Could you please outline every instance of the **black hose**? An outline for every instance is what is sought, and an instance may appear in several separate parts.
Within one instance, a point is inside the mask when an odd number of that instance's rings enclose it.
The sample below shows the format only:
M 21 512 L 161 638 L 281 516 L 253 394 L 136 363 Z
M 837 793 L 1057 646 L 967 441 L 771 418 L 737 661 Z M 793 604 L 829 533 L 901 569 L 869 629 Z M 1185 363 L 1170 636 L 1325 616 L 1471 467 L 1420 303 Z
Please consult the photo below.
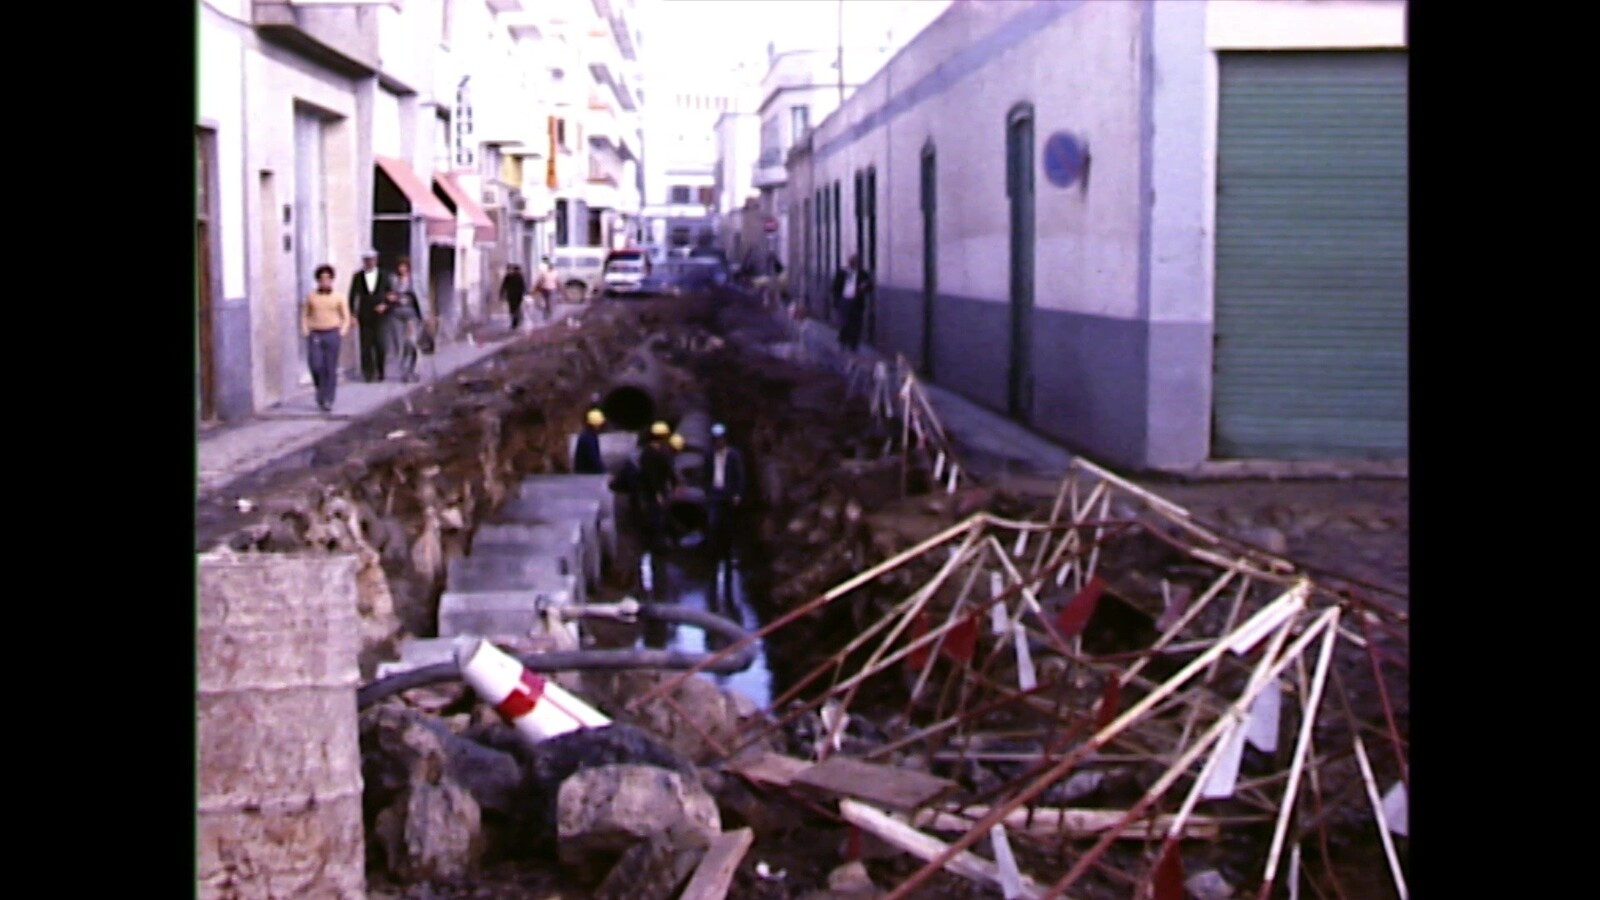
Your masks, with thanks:
M 719 674 L 732 674 L 748 668 L 756 657 L 756 642 L 750 641 L 734 653 L 709 665 L 703 664 L 710 654 L 636 648 L 539 652 L 521 655 L 516 658 L 530 670 L 542 672 L 577 670 L 611 671 L 637 669 L 690 669 L 703 665 L 703 671 Z M 357 689 L 358 710 L 363 710 L 380 701 L 404 691 L 460 680 L 461 674 L 457 664 L 450 662 L 423 667 L 376 680 Z M 696 626 L 709 633 L 716 633 L 736 644 L 750 635 L 738 624 L 706 610 L 676 605 L 646 604 L 639 609 L 639 618 Z

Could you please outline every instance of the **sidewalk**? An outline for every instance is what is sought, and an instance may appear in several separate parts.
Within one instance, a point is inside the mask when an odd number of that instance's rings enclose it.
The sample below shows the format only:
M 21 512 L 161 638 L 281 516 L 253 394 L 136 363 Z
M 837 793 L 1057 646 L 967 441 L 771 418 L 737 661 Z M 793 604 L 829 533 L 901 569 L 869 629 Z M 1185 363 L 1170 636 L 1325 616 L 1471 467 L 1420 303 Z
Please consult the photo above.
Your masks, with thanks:
M 502 321 L 491 324 L 477 344 L 466 339 L 439 346 L 434 354 L 420 358 L 417 368 L 418 382 L 392 380 L 370 384 L 341 372 L 333 411 L 325 414 L 316 407 L 313 387 L 309 385 L 294 395 L 246 420 L 215 427 L 197 435 L 197 495 L 203 498 L 227 487 L 231 482 L 335 434 L 357 420 L 503 350 L 515 339 Z M 556 304 L 550 323 L 534 321 L 533 332 L 559 324 L 591 307 L 585 304 Z
M 945 388 L 925 381 L 920 384 L 940 422 L 952 439 L 965 464 L 996 475 L 1033 475 L 1056 477 L 1065 471 L 1074 455 L 1046 438 Z M 839 346 L 836 327 L 815 319 L 807 319 L 797 323 L 797 338 L 806 348 L 807 354 L 842 372 L 852 356 Z M 879 362 L 893 365 L 894 359 L 863 343 L 853 358 L 869 365 Z

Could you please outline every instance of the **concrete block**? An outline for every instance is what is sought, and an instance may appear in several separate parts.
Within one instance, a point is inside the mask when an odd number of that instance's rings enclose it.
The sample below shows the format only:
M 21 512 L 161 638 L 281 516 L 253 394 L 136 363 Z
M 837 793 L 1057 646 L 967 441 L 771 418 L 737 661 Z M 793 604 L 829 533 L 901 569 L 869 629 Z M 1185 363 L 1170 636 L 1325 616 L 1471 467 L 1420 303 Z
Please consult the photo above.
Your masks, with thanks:
M 529 497 L 517 496 L 507 500 L 491 518 L 491 523 L 504 524 L 527 524 L 558 523 L 575 520 L 581 521 L 585 530 L 586 539 L 590 546 L 601 547 L 604 554 L 603 534 L 601 530 L 601 502 L 592 498 L 535 496 Z
M 600 531 L 605 543 L 604 551 L 608 559 L 614 559 L 616 552 L 616 527 L 618 496 L 609 487 L 611 475 L 548 474 L 525 477 L 519 488 L 519 498 L 527 498 L 532 502 L 535 498 L 560 499 L 573 497 L 594 499 L 599 505 Z
M 600 576 L 600 548 L 586 545 L 581 525 L 576 520 L 568 523 L 484 525 L 474 532 L 470 556 L 487 555 L 528 554 L 560 557 L 567 560 L 567 573 L 585 572 L 588 587 L 598 587 Z
M 469 557 L 452 560 L 447 567 L 446 590 L 452 592 L 513 591 L 567 591 L 571 602 L 583 602 L 581 578 L 571 574 L 563 574 L 558 560 L 548 557 L 528 557 L 489 555 Z
M 495 639 L 545 633 L 545 623 L 538 610 L 541 603 L 568 604 L 573 599 L 561 591 L 536 591 L 529 592 L 447 592 L 441 597 L 438 615 L 438 632 L 441 637 L 469 635 Z

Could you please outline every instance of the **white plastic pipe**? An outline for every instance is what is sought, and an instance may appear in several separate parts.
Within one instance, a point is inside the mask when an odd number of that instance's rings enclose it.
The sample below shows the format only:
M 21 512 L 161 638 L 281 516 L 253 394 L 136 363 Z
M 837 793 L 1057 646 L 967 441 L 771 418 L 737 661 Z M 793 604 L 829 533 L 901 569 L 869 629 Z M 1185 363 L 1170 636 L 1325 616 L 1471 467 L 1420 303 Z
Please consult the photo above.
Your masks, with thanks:
M 530 671 L 515 658 L 487 641 L 477 638 L 463 643 L 456 651 L 456 660 L 464 679 L 483 698 L 494 705 L 495 710 L 530 743 L 538 743 L 555 736 L 589 727 L 602 727 L 610 724 L 610 720 L 569 692 L 535 672 Z

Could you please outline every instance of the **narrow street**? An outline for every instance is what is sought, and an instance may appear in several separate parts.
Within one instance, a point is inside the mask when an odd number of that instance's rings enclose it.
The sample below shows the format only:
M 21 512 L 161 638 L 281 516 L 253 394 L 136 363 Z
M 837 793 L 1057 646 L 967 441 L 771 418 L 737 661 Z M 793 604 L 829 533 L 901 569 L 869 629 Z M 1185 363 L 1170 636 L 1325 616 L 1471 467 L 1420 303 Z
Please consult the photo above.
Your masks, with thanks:
M 570 441 L 591 405 L 614 400 L 621 366 L 643 347 L 659 359 L 650 413 L 683 428 L 700 403 L 744 454 L 754 488 L 729 561 L 707 556 L 692 508 L 676 517 L 678 544 L 646 553 L 625 503 L 617 501 L 618 545 L 586 603 L 698 608 L 761 637 L 740 671 L 685 676 L 684 669 L 551 671 L 552 679 L 646 744 L 584 744 L 581 730 L 531 747 L 460 680 L 402 691 L 364 705 L 360 718 L 369 897 L 615 897 L 624 867 L 642 873 L 629 896 L 676 896 L 646 887 L 662 878 L 681 887 L 687 863 L 625 852 L 614 836 L 584 856 L 554 839 L 544 814 L 557 786 L 604 762 L 657 764 L 698 781 L 724 834 L 749 827 L 753 841 L 732 874 L 729 898 L 879 896 L 916 876 L 926 861 L 882 841 L 885 826 L 843 819 L 830 791 L 754 772 L 774 759 L 825 760 L 829 716 L 850 712 L 831 753 L 844 760 L 895 759 L 958 793 L 910 804 L 909 813 L 999 804 L 1027 780 L 1026 760 L 1061 759 L 1055 729 L 1083 727 L 1119 664 L 1148 658 L 1147 678 L 1159 682 L 1196 654 L 1141 656 L 1171 623 L 1159 605 L 1166 591 L 1202 592 L 1232 553 L 1287 585 L 1297 565 L 1332 596 L 1353 592 L 1397 605 L 1402 631 L 1409 571 L 1406 479 L 1321 478 L 1187 479 L 1144 477 L 1120 483 L 1187 508 L 1186 521 L 1220 537 L 1196 557 L 1150 540 L 1060 544 L 1080 579 L 1104 571 L 1109 593 L 1069 647 L 1055 642 L 1044 619 L 1031 620 L 1033 660 L 935 665 L 945 693 L 932 705 L 848 643 L 898 618 L 947 557 L 914 557 L 827 605 L 813 604 L 980 511 L 1014 522 L 1048 522 L 1074 455 L 952 394 L 929 387 L 918 427 L 947 431 L 937 459 L 900 439 L 911 427 L 891 381 L 868 385 L 861 374 L 891 370 L 894 361 L 841 356 L 826 325 L 794 321 L 739 291 L 670 299 L 615 301 L 570 310 L 549 327 L 511 339 L 324 432 L 275 437 L 282 452 L 263 451 L 203 496 L 197 511 L 197 553 L 352 555 L 359 565 L 361 683 L 366 691 L 403 667 L 405 651 L 439 636 L 442 597 L 480 530 L 505 519 L 527 479 L 571 470 Z M 1330 750 L 1317 797 L 1331 804 L 1322 823 L 1302 822 L 1293 846 L 1308 883 L 1341 880 L 1345 896 L 1393 896 L 1365 797 Z M 1182 842 L 1185 873 L 1209 872 L 1241 892 L 1256 890 L 1271 829 L 1273 773 L 1289 761 L 1298 720 L 1286 710 L 1277 755 L 1246 753 L 1242 774 L 1258 786 L 1198 818 L 1227 823 L 1209 840 Z M 1126 810 L 1162 771 L 1156 734 L 1177 741 L 1182 717 L 1153 719 L 1097 763 L 1050 779 L 1049 805 Z M 407 723 L 425 723 L 448 759 L 490 754 L 458 779 L 475 800 L 466 826 L 457 814 L 421 811 L 406 768 L 427 757 Z M 727 638 L 688 624 L 583 620 L 584 646 L 664 650 L 692 660 L 729 649 Z M 1402 741 L 1408 730 L 1404 674 L 1375 695 L 1364 658 L 1339 656 L 1340 696 L 1363 722 L 1388 721 Z M 1126 879 L 1153 865 L 1160 842 L 1118 840 L 1068 896 L 1131 897 Z M 1037 841 L 1013 826 L 1011 846 L 1021 870 L 1048 887 L 1100 833 Z M 999 884 L 939 869 L 905 897 L 1002 896 Z M 1008 677 L 1056 704 L 995 719 L 979 702 Z M 1066 568 L 1034 586 L 1047 610 L 1074 606 Z M 1395 770 L 1379 724 L 1366 741 L 1386 788 Z M 910 743 L 954 710 L 962 740 Z M 1033 551 L 1019 530 L 1001 540 L 1019 562 Z M 1154 682 L 1130 679 L 1121 707 L 1129 710 Z M 980 815 L 969 811 L 962 827 L 928 831 L 952 842 Z M 493 790 L 483 781 L 496 765 L 511 773 Z M 1242 587 L 1223 631 L 1235 626 L 1247 593 Z M 1318 751 L 1345 733 L 1318 727 Z M 1158 811 L 1175 813 L 1183 794 L 1167 794 Z M 1216 692 L 1241 689 L 1224 668 Z M 584 762 L 551 763 L 558 753 L 579 753 Z M 678 702 L 639 705 L 664 691 Z M 973 849 L 993 859 L 987 833 Z

